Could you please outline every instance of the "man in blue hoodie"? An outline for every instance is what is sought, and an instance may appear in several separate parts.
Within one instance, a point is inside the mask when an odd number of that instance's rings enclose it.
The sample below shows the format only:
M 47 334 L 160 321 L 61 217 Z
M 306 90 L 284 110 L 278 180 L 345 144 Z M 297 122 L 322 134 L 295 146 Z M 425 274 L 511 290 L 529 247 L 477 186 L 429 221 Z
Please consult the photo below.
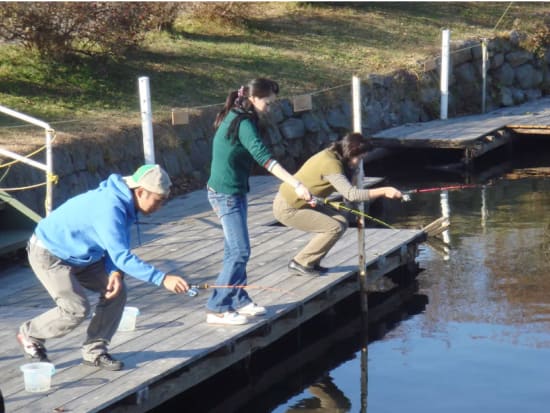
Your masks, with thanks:
M 159 165 L 142 165 L 132 176 L 124 177 L 113 173 L 96 188 L 68 200 L 39 222 L 27 247 L 30 266 L 56 303 L 56 307 L 22 324 L 16 337 L 26 357 L 36 361 L 48 361 L 45 345 L 45 339 L 64 336 L 85 320 L 92 310 L 84 289 L 100 293 L 100 298 L 87 330 L 87 337 L 82 347 L 83 364 L 110 370 L 121 370 L 124 363 L 113 358 L 106 349 L 119 324 L 127 297 L 123 276 L 127 274 L 141 280 L 158 285 L 176 293 L 185 293 L 189 287 L 185 280 L 179 276 L 166 274 L 138 258 L 130 249 L 130 228 L 137 220 L 137 213 L 149 214 L 158 210 L 169 195 L 171 183 L 169 176 Z

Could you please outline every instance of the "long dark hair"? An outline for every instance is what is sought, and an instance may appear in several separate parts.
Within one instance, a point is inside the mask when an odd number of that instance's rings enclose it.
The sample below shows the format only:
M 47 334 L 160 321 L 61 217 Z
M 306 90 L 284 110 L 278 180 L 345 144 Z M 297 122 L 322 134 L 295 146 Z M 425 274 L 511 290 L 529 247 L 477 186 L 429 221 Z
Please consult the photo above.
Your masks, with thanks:
M 228 138 L 234 141 L 237 137 L 239 124 L 242 119 L 247 118 L 251 120 L 256 124 L 258 120 L 258 116 L 252 104 L 248 98 L 252 96 L 260 98 L 268 97 L 273 93 L 278 95 L 279 89 L 278 83 L 270 79 L 264 78 L 257 78 L 249 82 L 248 86 L 242 86 L 237 90 L 230 92 L 226 99 L 223 109 L 217 115 L 214 124 L 214 128 L 217 129 L 230 111 L 234 111 L 239 114 L 232 123 L 229 129 Z
M 350 133 L 345 135 L 342 139 L 331 144 L 328 149 L 338 154 L 344 166 L 345 175 L 350 179 L 354 172 L 354 171 L 349 165 L 351 159 L 357 156 L 364 154 L 373 148 L 371 141 L 359 133 Z

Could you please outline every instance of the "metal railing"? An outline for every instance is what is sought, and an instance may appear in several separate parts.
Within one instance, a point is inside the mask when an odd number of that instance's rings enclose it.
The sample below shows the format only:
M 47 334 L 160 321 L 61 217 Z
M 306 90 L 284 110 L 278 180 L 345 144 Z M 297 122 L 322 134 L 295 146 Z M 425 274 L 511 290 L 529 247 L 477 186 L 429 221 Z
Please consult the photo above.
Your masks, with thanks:
M 45 212 L 47 216 L 51 212 L 52 206 L 53 180 L 54 182 L 53 167 L 52 143 L 55 130 L 47 123 L 35 118 L 0 105 L 0 112 L 13 117 L 42 128 L 45 130 L 46 163 L 36 161 L 3 148 L 0 148 L 0 154 L 20 162 L 24 163 L 41 170 L 45 171 L 46 176 Z

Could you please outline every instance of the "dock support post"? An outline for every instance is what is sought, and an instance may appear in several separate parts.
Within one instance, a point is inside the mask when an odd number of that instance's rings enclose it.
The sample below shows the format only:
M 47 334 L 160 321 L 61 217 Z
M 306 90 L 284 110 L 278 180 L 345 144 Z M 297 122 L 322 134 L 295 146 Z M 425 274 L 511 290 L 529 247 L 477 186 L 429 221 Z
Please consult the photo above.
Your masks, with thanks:
M 359 260 L 358 264 L 359 272 L 360 293 L 361 309 L 363 317 L 363 325 L 362 332 L 368 327 L 368 289 L 365 250 L 365 230 L 364 232 L 365 221 L 363 217 L 357 217 L 358 239 L 358 252 Z M 360 413 L 366 413 L 367 409 L 368 379 L 368 337 L 364 337 L 364 344 L 361 350 L 361 402 Z M 362 122 L 361 99 L 360 79 L 355 75 L 352 80 L 353 112 L 353 131 L 357 133 L 362 133 Z M 364 175 L 363 160 L 359 164 L 358 171 L 355 177 L 357 183 L 361 184 L 364 179 Z M 359 203 L 359 211 L 364 214 L 364 202 Z
M 150 94 L 149 79 L 148 77 L 139 77 L 139 88 L 140 102 L 142 126 L 143 140 L 144 156 L 145 164 L 155 164 L 155 159 L 154 144 L 152 122 L 152 114 Z
M 360 409 L 360 413 L 367 413 L 368 395 L 368 338 L 365 338 L 365 340 L 361 350 L 361 375 L 360 398 L 361 402 Z
M 358 256 L 359 260 L 358 264 L 361 302 L 361 308 L 363 313 L 366 314 L 368 310 L 367 289 L 366 259 L 365 254 L 365 233 L 364 231 L 365 221 L 362 216 L 357 217 L 358 239 Z M 353 122 L 353 131 L 356 133 L 362 133 L 361 99 L 360 80 L 357 76 L 353 76 L 352 81 Z M 357 173 L 355 175 L 355 185 L 361 188 L 362 183 L 364 180 L 364 175 L 363 162 L 359 162 Z M 364 213 L 364 203 L 360 201 L 359 206 L 360 213 Z
M 450 29 L 446 29 L 442 31 L 442 52 L 441 63 L 440 86 L 441 95 L 440 106 L 440 119 L 447 119 L 448 111 L 448 96 L 449 92 L 448 90 L 449 68 L 449 60 L 450 38 Z
M 488 56 L 487 43 L 487 39 L 483 38 L 481 43 L 482 49 L 482 100 L 481 105 L 482 113 L 486 113 L 486 99 L 487 77 L 487 70 Z

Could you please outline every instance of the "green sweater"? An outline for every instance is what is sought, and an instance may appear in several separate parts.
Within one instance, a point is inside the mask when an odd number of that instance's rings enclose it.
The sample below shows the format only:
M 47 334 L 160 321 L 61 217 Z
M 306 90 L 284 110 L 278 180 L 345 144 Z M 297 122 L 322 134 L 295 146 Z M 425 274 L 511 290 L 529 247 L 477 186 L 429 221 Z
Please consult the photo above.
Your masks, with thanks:
M 251 120 L 243 119 L 240 124 L 239 131 L 239 139 L 233 144 L 227 136 L 230 125 L 237 115 L 234 111 L 230 111 L 223 120 L 216 132 L 213 141 L 213 148 L 211 170 L 208 186 L 217 192 L 228 194 L 244 194 L 250 191 L 248 180 L 254 161 L 264 167 L 272 159 L 272 155 L 261 139 L 258 130 Z

